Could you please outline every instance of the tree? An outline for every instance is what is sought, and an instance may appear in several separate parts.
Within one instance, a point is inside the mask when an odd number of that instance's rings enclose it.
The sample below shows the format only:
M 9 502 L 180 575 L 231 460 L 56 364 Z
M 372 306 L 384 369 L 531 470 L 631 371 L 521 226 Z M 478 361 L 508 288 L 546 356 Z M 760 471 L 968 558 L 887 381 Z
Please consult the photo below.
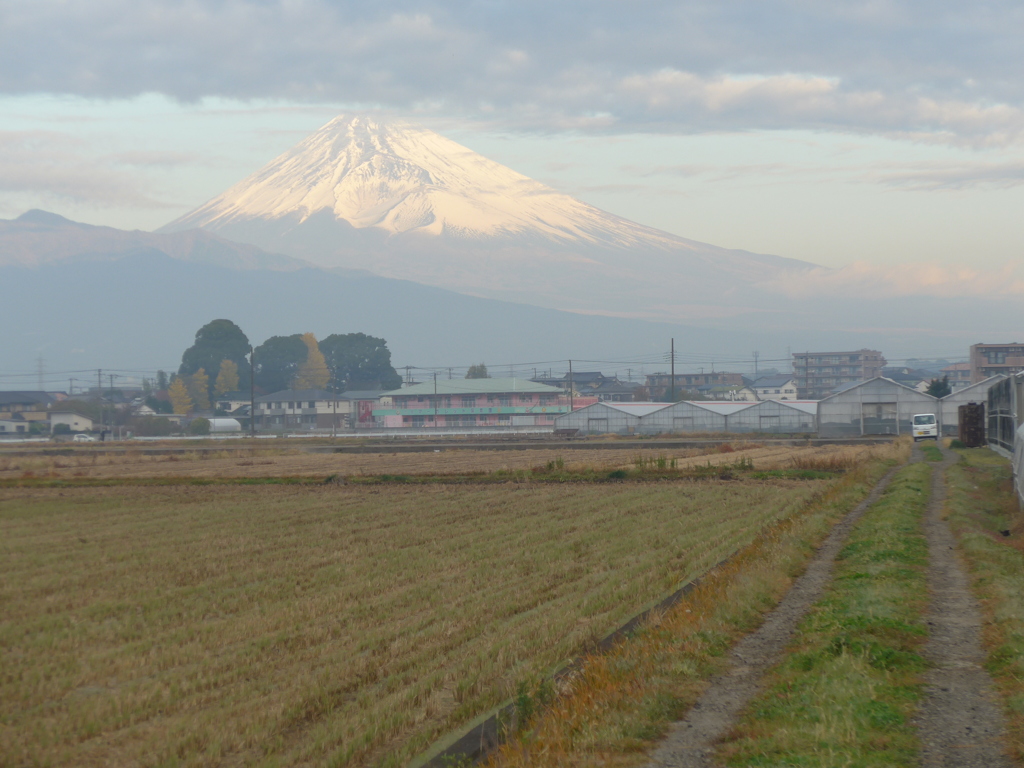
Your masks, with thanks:
M 255 349 L 255 384 L 267 394 L 288 389 L 308 355 L 308 349 L 300 334 L 288 336 L 273 336 Z
M 360 333 L 332 334 L 321 341 L 319 345 L 331 374 L 330 387 L 339 391 L 354 390 L 397 389 L 402 385 L 402 379 L 391 364 L 391 354 L 384 339 Z
M 172 404 L 169 400 L 159 399 L 154 396 L 150 396 L 145 399 L 145 404 L 150 408 L 157 413 L 173 413 L 174 411 Z
M 209 420 L 204 418 L 196 418 L 191 421 L 188 426 L 188 432 L 192 435 L 208 435 L 210 432 L 211 424 Z
M 237 391 L 239 387 L 238 365 L 232 360 L 226 359 L 221 361 L 214 388 L 215 394 L 220 395 Z
M 952 393 L 952 388 L 950 384 L 948 374 L 941 379 L 931 379 L 925 393 L 937 398 L 942 398 Z
M 163 417 L 151 416 L 143 416 L 132 420 L 129 424 L 134 434 L 141 436 L 166 436 L 171 434 L 174 426 L 169 419 Z
M 195 342 L 182 354 L 182 362 L 178 372 L 181 375 L 192 375 L 202 367 L 210 377 L 217 378 L 222 361 L 231 360 L 236 364 L 239 375 L 248 385 L 249 365 L 247 357 L 250 347 L 248 338 L 236 324 L 227 319 L 218 319 L 206 324 L 195 333 Z
M 313 333 L 306 333 L 301 337 L 307 349 L 306 359 L 296 375 L 292 388 L 298 390 L 319 390 L 325 388 L 331 380 L 331 375 L 325 361 L 323 353 L 319 350 L 316 339 Z
M 199 368 L 195 373 L 190 376 L 184 376 L 185 385 L 189 395 L 196 408 L 200 410 L 209 410 L 211 406 L 209 395 L 209 377 L 206 373 L 205 369 Z
M 169 384 L 168 376 L 166 372 L 162 370 L 158 370 L 156 379 L 157 383 L 157 391 L 163 391 L 168 388 Z
M 483 362 L 475 365 L 471 365 L 467 371 L 465 378 L 468 379 L 477 379 L 490 378 L 486 365 Z
M 168 388 L 168 396 L 172 405 L 174 413 L 181 414 L 189 413 L 193 408 L 193 402 L 181 377 L 175 377 Z

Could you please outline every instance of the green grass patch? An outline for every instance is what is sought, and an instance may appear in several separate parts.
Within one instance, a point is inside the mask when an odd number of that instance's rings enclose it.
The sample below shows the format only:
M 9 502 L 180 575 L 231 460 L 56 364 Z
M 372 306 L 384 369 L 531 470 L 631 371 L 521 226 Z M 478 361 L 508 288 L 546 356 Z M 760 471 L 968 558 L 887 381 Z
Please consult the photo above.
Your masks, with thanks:
M 827 592 L 804 620 L 784 662 L 768 676 L 765 691 L 749 707 L 721 754 L 729 766 L 916 766 L 919 746 L 911 720 L 921 693 L 921 674 L 926 664 L 918 651 L 927 634 L 922 616 L 927 604 L 927 545 L 920 525 L 929 499 L 930 466 L 917 464 L 901 469 L 881 499 L 863 515 L 837 559 L 835 577 Z
M 648 763 L 644 754 L 699 697 L 710 677 L 724 670 L 728 650 L 741 636 L 756 629 L 790 587 L 836 522 L 866 496 L 893 463 L 873 462 L 852 469 L 804 508 L 800 514 L 760 532 L 755 542 L 712 573 L 674 608 L 642 627 L 606 654 L 588 657 L 568 688 L 517 738 L 502 747 L 488 765 L 504 768 L 590 768 L 595 765 L 630 767 Z M 877 655 L 879 664 L 900 662 Z M 888 714 L 876 711 L 875 718 L 884 721 Z
M 942 453 L 936 444 L 926 444 L 921 447 L 926 460 L 932 462 L 940 462 L 944 459 Z
M 1024 521 L 1013 491 L 1011 467 L 1007 460 L 986 448 L 960 450 L 961 461 L 948 469 L 946 511 L 961 552 L 968 563 L 975 592 L 980 599 L 984 618 L 983 639 L 988 656 L 987 667 L 1002 698 L 1007 719 L 1010 748 L 1018 760 L 1024 760 Z

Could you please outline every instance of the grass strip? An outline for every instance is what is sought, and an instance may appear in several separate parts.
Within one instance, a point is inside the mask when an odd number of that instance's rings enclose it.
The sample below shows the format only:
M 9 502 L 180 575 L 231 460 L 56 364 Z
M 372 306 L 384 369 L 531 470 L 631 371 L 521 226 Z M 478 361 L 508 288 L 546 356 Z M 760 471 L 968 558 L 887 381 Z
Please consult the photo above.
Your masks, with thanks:
M 706 575 L 688 598 L 606 654 L 588 658 L 576 676 L 560 683 L 558 694 L 514 739 L 502 746 L 491 758 L 490 766 L 622 766 L 645 765 L 647 749 L 698 699 L 712 676 L 725 668 L 725 653 L 740 637 L 756 628 L 799 576 L 835 523 L 858 504 L 893 464 L 894 460 L 869 462 L 853 470 L 799 513 L 770 527 L 720 569 Z M 893 457 L 905 460 L 909 455 L 909 441 L 894 445 Z
M 901 470 L 880 500 L 866 511 L 837 558 L 835 577 L 825 595 L 802 622 L 785 660 L 766 677 L 764 692 L 749 706 L 719 754 L 729 766 L 797 765 L 802 766 L 916 766 L 920 742 L 910 721 L 922 693 L 921 673 L 927 664 L 918 652 L 928 633 L 922 617 L 927 607 L 927 546 L 921 524 L 928 502 L 931 467 L 916 463 Z
M 922 446 L 922 451 L 926 460 L 930 462 L 940 462 L 944 459 L 941 451 L 936 444 L 926 444 Z
M 1024 760 L 1024 520 L 1013 492 L 1011 467 L 1007 460 L 986 448 L 958 450 L 963 460 L 948 469 L 946 511 L 960 550 L 969 567 L 974 591 L 980 599 L 984 622 L 982 638 L 988 658 L 986 666 L 1004 703 L 1010 750 L 1017 760 Z

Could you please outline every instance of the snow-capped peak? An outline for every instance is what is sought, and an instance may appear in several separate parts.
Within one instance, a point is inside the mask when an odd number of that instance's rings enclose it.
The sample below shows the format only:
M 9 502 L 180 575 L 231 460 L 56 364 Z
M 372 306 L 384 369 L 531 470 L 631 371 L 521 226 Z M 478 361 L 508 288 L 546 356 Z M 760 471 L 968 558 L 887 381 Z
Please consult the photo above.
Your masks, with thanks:
M 385 122 L 361 115 L 338 117 L 246 179 L 165 229 L 202 227 L 215 230 L 248 220 L 287 218 L 301 222 L 325 210 L 357 229 L 376 228 L 392 234 L 412 232 L 463 238 L 540 238 L 554 242 L 623 247 L 687 248 L 688 241 L 608 214 L 503 166 L 425 128 L 404 122 Z

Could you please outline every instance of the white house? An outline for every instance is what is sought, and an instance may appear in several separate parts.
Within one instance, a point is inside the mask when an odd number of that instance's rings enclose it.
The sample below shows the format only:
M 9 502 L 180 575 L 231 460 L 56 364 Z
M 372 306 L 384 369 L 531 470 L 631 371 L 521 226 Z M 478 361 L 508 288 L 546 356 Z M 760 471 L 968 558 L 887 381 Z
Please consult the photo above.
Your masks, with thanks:
M 57 425 L 63 424 L 67 425 L 72 432 L 84 432 L 93 430 L 93 420 L 76 412 L 68 411 L 54 410 L 49 413 L 49 422 L 51 433 Z
M 752 384 L 752 388 L 755 392 L 759 400 L 797 400 L 797 388 L 795 378 L 789 374 L 781 374 L 777 375 L 760 377 Z

